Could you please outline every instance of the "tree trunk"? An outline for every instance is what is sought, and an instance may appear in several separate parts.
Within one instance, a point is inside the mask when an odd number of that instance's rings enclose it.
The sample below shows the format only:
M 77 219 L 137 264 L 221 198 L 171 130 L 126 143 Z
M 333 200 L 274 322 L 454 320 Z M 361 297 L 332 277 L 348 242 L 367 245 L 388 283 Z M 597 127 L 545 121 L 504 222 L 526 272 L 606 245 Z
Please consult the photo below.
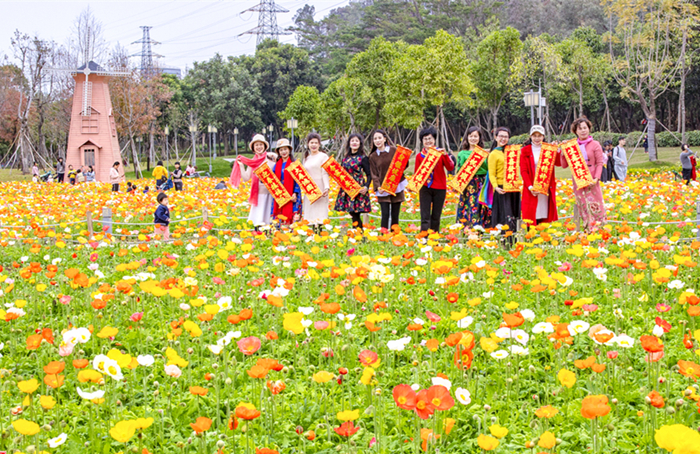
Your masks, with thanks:
M 421 148 L 420 137 L 419 138 L 420 134 L 421 126 L 423 125 L 419 125 L 416 129 L 416 135 L 415 148 L 416 153 L 420 152 Z
M 133 134 L 130 134 L 130 144 L 132 152 L 132 158 L 134 170 L 137 179 L 143 178 L 143 176 L 140 167 L 138 154 L 136 148 L 134 139 Z
M 607 92 L 605 84 L 602 84 L 602 91 L 605 107 L 605 115 L 607 123 L 607 131 L 612 133 L 611 124 L 610 111 L 607 96 Z
M 180 160 L 179 156 L 178 137 L 178 129 L 176 126 L 174 129 L 174 145 L 176 157 L 177 162 L 178 161 Z
M 497 122 L 498 108 L 492 108 L 491 111 L 492 128 L 490 132 L 493 140 L 495 140 L 495 131 L 497 127 Z
M 154 140 L 155 136 L 154 131 L 154 124 L 152 123 L 150 128 L 149 131 L 149 159 L 147 168 L 150 172 L 150 163 L 153 162 L 155 167 L 155 144 Z
M 685 58 L 687 41 L 687 28 L 684 28 L 682 44 L 681 57 L 682 62 L 679 98 L 678 121 L 678 131 L 681 135 L 681 141 L 686 144 L 686 116 L 685 99 L 686 69 L 686 56 Z
M 647 118 L 648 124 L 648 129 L 647 133 L 648 139 L 648 150 L 649 160 L 653 162 L 657 161 L 657 155 L 655 135 L 656 123 L 656 115 L 654 114 Z
M 22 169 L 22 174 L 29 174 L 31 171 L 33 154 L 31 148 L 31 143 L 29 142 L 27 121 L 22 119 L 20 129 L 17 150 L 19 152 Z

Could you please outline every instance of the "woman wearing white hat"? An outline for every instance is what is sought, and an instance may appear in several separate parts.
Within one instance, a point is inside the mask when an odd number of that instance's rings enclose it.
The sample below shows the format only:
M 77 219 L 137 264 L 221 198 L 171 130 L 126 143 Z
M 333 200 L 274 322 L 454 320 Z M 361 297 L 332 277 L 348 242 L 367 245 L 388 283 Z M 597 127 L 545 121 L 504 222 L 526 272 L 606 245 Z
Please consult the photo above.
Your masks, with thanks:
M 542 144 L 545 137 L 545 128 L 539 125 L 533 125 L 530 131 L 530 137 L 522 148 L 520 155 L 520 169 L 523 182 L 522 199 L 521 207 L 523 221 L 528 221 L 533 225 L 555 222 L 558 218 L 556 199 L 556 179 L 553 173 L 550 182 L 549 191 L 545 194 L 535 192 L 533 187 L 536 169 L 540 159 Z M 556 153 L 555 165 L 560 166 L 560 152 Z
M 269 144 L 261 134 L 256 134 L 250 142 L 249 147 L 254 153 L 254 158 L 248 158 L 239 155 L 233 167 L 230 179 L 230 183 L 235 187 L 238 188 L 241 182 L 251 180 L 251 188 L 248 200 L 250 207 L 248 220 L 254 224 L 256 231 L 260 226 L 269 225 L 273 208 L 274 199 L 267 189 L 254 172 L 258 168 L 263 165 L 267 165 L 272 169 L 274 165 L 274 159 L 272 156 L 268 157 L 266 152 L 269 148 Z

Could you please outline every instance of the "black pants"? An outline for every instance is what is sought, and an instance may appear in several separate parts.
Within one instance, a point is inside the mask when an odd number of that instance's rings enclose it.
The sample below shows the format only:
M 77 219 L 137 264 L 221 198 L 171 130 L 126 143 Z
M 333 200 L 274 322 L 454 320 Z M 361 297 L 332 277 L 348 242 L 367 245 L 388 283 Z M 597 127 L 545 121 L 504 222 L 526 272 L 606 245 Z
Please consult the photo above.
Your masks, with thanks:
M 391 220 L 391 226 L 399 224 L 401 202 L 392 203 L 388 202 L 380 202 L 381 216 L 381 228 L 389 229 Z
M 159 190 L 162 186 L 168 180 L 165 178 L 161 178 L 156 180 L 156 190 Z
M 63 183 L 64 181 L 64 173 L 57 173 L 57 182 Z
M 353 227 L 359 229 L 363 229 L 362 214 L 364 213 L 354 212 L 350 212 L 349 214 L 351 215 Z
M 440 229 L 440 222 L 446 196 L 446 189 L 433 189 L 425 186 L 419 190 L 420 202 L 421 226 L 421 231 L 426 231 L 430 229 L 437 233 Z
M 119 192 L 119 185 L 120 187 L 119 183 L 114 183 L 116 184 L 112 184 L 112 192 Z
M 183 187 L 183 183 L 181 181 L 179 182 L 174 182 L 174 187 L 176 191 L 182 191 Z
M 682 171 L 682 179 L 685 180 L 688 186 L 692 176 L 692 168 L 688 169 L 683 168 Z

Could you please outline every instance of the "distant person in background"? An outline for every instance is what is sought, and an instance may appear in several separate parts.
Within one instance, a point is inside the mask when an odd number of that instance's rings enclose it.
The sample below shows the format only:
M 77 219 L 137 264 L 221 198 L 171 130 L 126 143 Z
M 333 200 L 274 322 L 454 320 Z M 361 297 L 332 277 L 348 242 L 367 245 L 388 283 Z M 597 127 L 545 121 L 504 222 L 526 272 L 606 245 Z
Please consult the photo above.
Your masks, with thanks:
M 158 161 L 156 167 L 153 169 L 152 174 L 153 177 L 156 181 L 156 189 L 158 189 L 167 181 L 168 175 L 168 171 L 163 165 L 162 161 Z
M 85 176 L 82 171 L 81 169 L 77 169 L 76 172 L 76 179 L 77 183 L 81 183 L 85 182 Z
M 222 180 L 213 188 L 216 190 L 225 190 L 227 187 L 226 182 Z
M 191 178 L 195 176 L 196 172 L 196 168 L 190 163 L 186 168 L 185 172 L 185 176 Z
M 620 181 L 625 182 L 626 179 L 628 163 L 625 149 L 626 141 L 624 137 L 618 138 L 618 144 L 613 150 L 613 156 L 615 173 Z
M 692 151 L 687 144 L 682 144 L 681 149 L 680 160 L 682 168 L 682 178 L 688 185 L 691 180 L 694 180 L 693 175 L 695 168 L 691 159 L 692 157 L 694 161 L 696 157 L 695 152 Z
M 645 153 L 648 153 L 648 136 L 649 135 L 645 134 L 643 142 L 643 146 Z
M 182 191 L 183 187 L 183 181 L 182 181 L 184 173 L 182 171 L 180 162 L 175 162 L 174 167 L 175 165 L 175 170 L 171 174 L 173 180 L 173 184 L 176 191 Z
M 144 195 L 145 194 L 149 193 L 149 186 L 145 186 L 144 190 L 143 191 Z
M 84 173 L 86 183 L 87 182 L 95 182 L 95 172 L 93 166 L 88 166 L 88 168 Z
M 110 182 L 112 185 L 112 192 L 119 192 L 119 186 L 122 179 L 119 170 L 120 163 L 115 161 L 110 171 Z
M 612 181 L 612 174 L 614 163 L 612 156 L 612 141 L 605 141 L 603 144 L 603 165 L 604 167 L 601 176 L 601 182 L 605 182 Z
M 65 169 L 65 165 L 63 159 L 64 158 L 59 157 L 56 165 L 55 168 L 57 176 L 56 181 L 60 183 L 64 182 Z
M 39 169 L 37 163 L 35 162 L 33 163 L 32 172 L 32 179 L 35 183 L 39 181 L 40 181 Z
M 68 176 L 69 182 L 71 185 L 75 185 L 76 183 L 76 176 L 77 174 L 72 165 L 69 165 L 68 172 Z

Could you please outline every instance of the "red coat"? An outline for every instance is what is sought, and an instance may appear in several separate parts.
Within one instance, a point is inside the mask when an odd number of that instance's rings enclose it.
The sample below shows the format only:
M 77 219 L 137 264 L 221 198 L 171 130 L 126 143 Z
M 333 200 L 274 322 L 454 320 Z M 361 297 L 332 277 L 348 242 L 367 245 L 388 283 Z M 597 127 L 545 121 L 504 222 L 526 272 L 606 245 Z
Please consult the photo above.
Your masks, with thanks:
M 536 167 L 531 145 L 527 145 L 521 148 L 520 157 L 520 169 L 523 182 L 523 186 L 521 202 L 522 220 L 531 220 L 534 226 L 537 221 L 536 217 L 537 203 L 537 197 L 530 192 L 529 187 L 534 185 Z M 549 188 L 549 197 L 548 216 L 544 222 L 550 223 L 558 220 L 558 214 L 556 200 L 556 179 L 553 173 Z M 561 166 L 560 153 L 557 153 L 555 160 L 555 166 Z
M 433 189 L 440 189 L 444 190 L 447 188 L 446 183 L 447 182 L 446 175 L 446 171 L 450 172 L 454 170 L 455 166 L 454 162 L 449 154 L 443 154 L 433 170 L 433 179 L 431 187 Z M 425 150 L 424 150 L 416 156 L 414 172 L 418 170 L 422 162 L 423 162 Z

